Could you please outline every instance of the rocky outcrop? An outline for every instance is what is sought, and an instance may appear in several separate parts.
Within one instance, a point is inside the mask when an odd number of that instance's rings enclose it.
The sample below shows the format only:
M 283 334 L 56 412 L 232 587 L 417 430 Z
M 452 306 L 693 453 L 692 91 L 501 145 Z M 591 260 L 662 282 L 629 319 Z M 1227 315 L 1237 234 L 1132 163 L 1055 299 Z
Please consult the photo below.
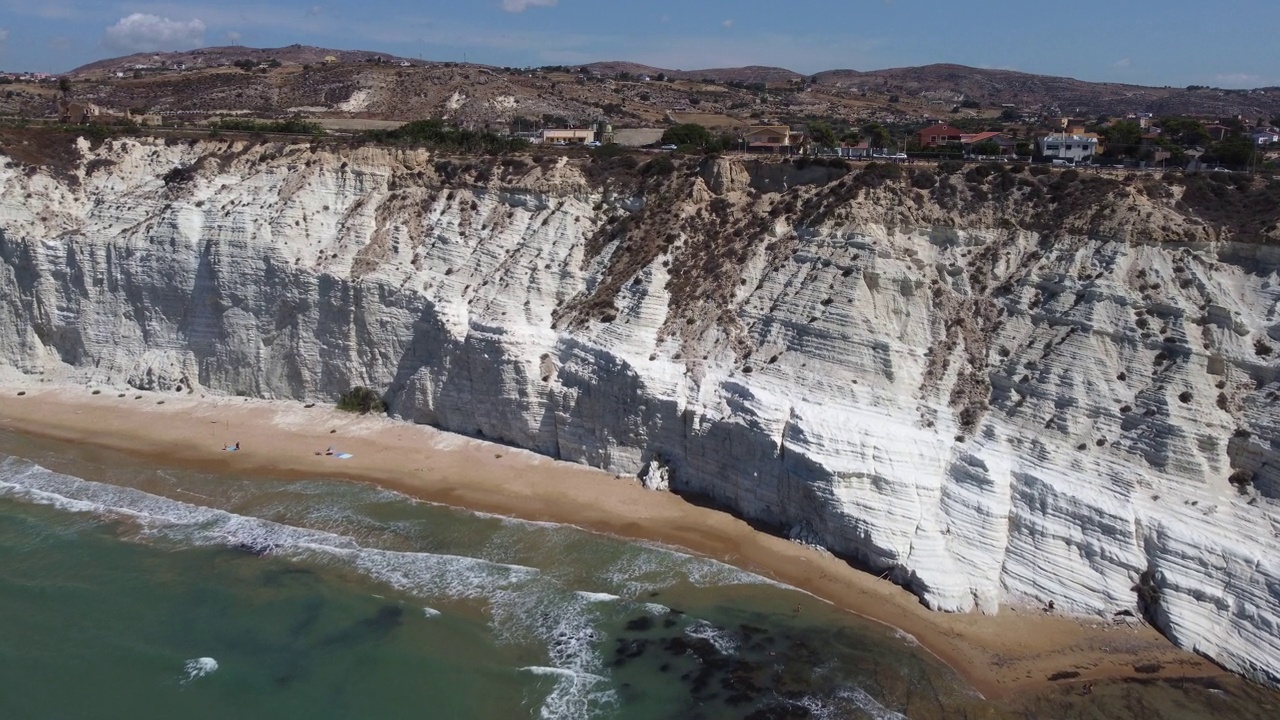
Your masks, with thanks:
M 659 491 L 670 490 L 670 469 L 658 458 L 652 458 L 639 473 L 638 477 L 642 485 L 647 489 Z
M 1053 602 L 1061 610 L 1107 616 L 1128 610 L 1144 611 L 1176 642 L 1260 680 L 1280 681 L 1280 246 L 1265 221 L 1248 240 L 1197 213 L 1181 186 L 1150 179 L 1016 173 L 990 168 L 929 177 L 888 168 L 749 166 L 723 160 L 663 172 L 637 163 L 582 169 L 562 159 L 489 161 L 438 158 L 424 151 L 128 140 L 81 148 L 81 164 L 55 172 L 11 162 L 0 170 L 0 354 L 6 374 L 323 401 L 359 384 L 380 389 L 397 417 L 526 447 L 556 458 L 663 480 L 890 576 L 937 610 L 996 612 L 1002 602 Z

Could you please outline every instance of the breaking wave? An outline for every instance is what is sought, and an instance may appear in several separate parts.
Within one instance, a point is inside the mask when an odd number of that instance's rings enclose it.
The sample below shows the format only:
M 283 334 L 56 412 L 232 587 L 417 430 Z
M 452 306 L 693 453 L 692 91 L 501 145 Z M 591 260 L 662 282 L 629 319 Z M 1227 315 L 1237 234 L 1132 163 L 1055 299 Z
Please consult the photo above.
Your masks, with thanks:
M 222 546 L 250 554 L 355 569 L 372 579 L 420 599 L 481 599 L 489 602 L 492 625 L 499 642 L 531 642 L 545 646 L 550 666 L 536 666 L 557 680 L 540 708 L 540 716 L 547 719 L 595 717 L 617 703 L 596 648 L 601 638 L 592 606 L 608 605 L 617 596 L 568 590 L 534 568 L 454 555 L 398 551 L 365 547 L 351 537 L 322 530 L 303 528 L 180 501 L 131 488 L 95 482 L 55 472 L 26 461 L 8 458 L 0 460 L 0 496 L 126 524 L 125 540 L 187 547 Z M 218 664 L 210 657 L 187 662 L 184 684 L 216 670 Z M 423 615 L 430 617 L 439 612 L 425 607 Z
M 557 680 L 540 709 L 540 717 L 546 720 L 595 717 L 616 708 L 618 699 L 609 682 L 609 675 L 597 650 L 604 637 L 598 626 L 601 603 L 581 593 L 561 593 L 549 587 L 542 591 L 522 592 L 507 590 L 498 593 L 492 608 L 493 622 L 499 641 L 507 643 L 536 643 L 547 647 L 549 666 L 543 666 L 542 674 L 553 674 Z M 553 583 L 549 578 L 539 578 L 531 584 L 538 585 Z
M 704 639 L 710 642 L 718 652 L 724 655 L 733 655 L 737 649 L 738 643 L 731 633 L 723 629 L 719 628 L 704 620 L 697 620 L 684 631 L 689 637 Z
M 327 564 L 346 564 L 377 580 L 414 596 L 456 598 L 486 597 L 507 586 L 538 574 L 537 569 L 453 555 L 396 551 L 362 547 L 353 538 L 324 531 L 302 528 L 175 500 L 130 488 L 94 482 L 50 471 L 42 467 L 10 458 L 0 462 L 0 494 L 77 513 L 86 513 L 109 520 L 126 521 L 132 525 L 139 540 L 193 546 L 223 546 L 255 554 Z
M 185 675 L 181 682 L 184 685 L 214 672 L 218 669 L 219 665 L 215 659 L 211 657 L 202 657 L 189 660 L 185 663 L 184 668 Z
M 652 542 L 636 542 L 645 552 L 634 553 L 617 561 L 606 572 L 606 579 L 625 597 L 638 598 L 683 582 L 700 587 L 743 585 L 771 585 L 779 587 L 789 587 L 764 577 L 712 559 L 692 555 Z
M 517 670 L 537 677 L 537 715 L 545 720 L 609 717 L 621 708 L 613 676 L 602 650 L 609 639 L 603 630 L 634 614 L 667 615 L 669 607 L 648 601 L 648 593 L 681 584 L 704 587 L 777 583 L 725 564 L 650 543 L 631 543 L 625 553 L 607 549 L 592 557 L 604 571 L 580 577 L 571 563 L 554 562 L 547 570 L 496 561 L 521 539 L 509 536 L 510 523 L 494 533 L 488 545 L 498 557 L 485 558 L 416 551 L 422 521 L 396 513 L 389 519 L 363 512 L 360 503 L 394 501 L 402 497 L 367 487 L 325 493 L 323 484 L 306 482 L 273 487 L 261 503 L 250 488 L 229 488 L 244 513 L 267 513 L 272 520 L 59 473 L 20 459 L 4 458 L 0 460 L 0 497 L 52 507 L 81 516 L 77 523 L 112 523 L 123 540 L 174 548 L 222 547 L 246 554 L 350 570 L 416 599 L 424 618 L 438 618 L 437 602 L 477 600 L 486 608 L 493 637 L 500 644 L 542 648 L 541 657 Z M 886 708 L 854 686 L 839 693 L 801 701 L 814 718 L 868 716 L 882 720 L 901 720 L 904 716 Z M 538 551 L 551 557 L 573 557 L 583 546 L 594 553 L 600 546 L 563 527 L 521 524 L 523 528 L 538 533 Z M 694 618 L 683 631 L 688 637 L 705 639 L 724 655 L 752 652 L 733 632 Z M 180 683 L 184 686 L 219 670 L 212 656 L 187 660 Z M 174 491 L 216 502 L 215 498 L 170 488 Z M 598 591 L 574 590 L 582 581 Z M 396 549 L 372 546 L 394 541 Z M 527 551 L 516 559 L 535 555 Z
M 842 720 L 849 717 L 866 717 L 872 720 L 909 720 L 908 716 L 885 707 L 869 694 L 860 688 L 851 686 L 841 689 L 828 698 L 807 697 L 798 702 L 817 720 Z

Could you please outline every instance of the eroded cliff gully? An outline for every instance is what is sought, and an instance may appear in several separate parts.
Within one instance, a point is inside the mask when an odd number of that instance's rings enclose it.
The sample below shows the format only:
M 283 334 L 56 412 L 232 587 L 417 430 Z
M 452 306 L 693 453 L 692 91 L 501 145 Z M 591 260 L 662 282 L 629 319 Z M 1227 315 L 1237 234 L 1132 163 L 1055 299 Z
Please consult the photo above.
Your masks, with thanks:
M 638 163 L 635 159 L 445 159 L 420 150 L 133 139 L 86 144 L 56 168 L 0 160 L 0 358 L 8 379 L 41 378 L 324 401 L 357 384 L 383 390 L 394 416 L 522 446 L 564 460 L 654 477 L 887 574 L 937 610 L 995 612 L 1001 602 L 1055 603 L 1061 610 L 1088 614 L 1146 613 L 1176 642 L 1261 681 L 1280 681 L 1280 246 L 1265 180 L 1118 178 L 971 167 L 962 173 L 719 160 Z

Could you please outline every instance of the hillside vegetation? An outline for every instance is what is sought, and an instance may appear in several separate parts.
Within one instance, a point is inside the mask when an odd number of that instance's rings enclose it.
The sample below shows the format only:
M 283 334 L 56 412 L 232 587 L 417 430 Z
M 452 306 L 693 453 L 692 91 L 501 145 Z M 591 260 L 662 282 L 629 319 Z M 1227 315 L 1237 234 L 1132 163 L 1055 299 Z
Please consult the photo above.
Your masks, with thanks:
M 866 71 L 832 70 L 806 76 L 786 69 L 755 66 L 682 71 L 623 62 L 527 69 L 410 60 L 367 51 L 341 51 L 303 46 L 272 49 L 226 47 L 109 59 L 72 71 L 77 97 L 108 106 L 169 113 L 287 113 L 301 110 L 397 120 L 444 117 L 467 123 L 507 123 L 517 118 L 581 124 L 606 115 L 619 124 L 640 126 L 682 121 L 743 124 L 773 118 L 892 119 L 924 116 L 951 117 L 951 109 L 963 102 L 968 117 L 997 115 L 1004 104 L 1051 114 L 1073 112 L 1092 117 L 1142 111 L 1163 115 L 1271 117 L 1280 113 L 1280 92 L 1134 86 L 948 65 Z

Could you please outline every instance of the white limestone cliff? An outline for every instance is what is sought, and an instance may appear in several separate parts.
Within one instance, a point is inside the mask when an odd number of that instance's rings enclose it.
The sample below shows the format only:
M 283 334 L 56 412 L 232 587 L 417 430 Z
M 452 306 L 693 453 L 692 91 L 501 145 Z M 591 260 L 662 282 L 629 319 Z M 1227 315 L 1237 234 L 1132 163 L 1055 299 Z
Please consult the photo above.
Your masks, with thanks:
M 533 164 L 441 159 L 425 151 L 143 141 L 83 144 L 80 164 L 60 170 L 0 162 L 0 378 L 35 377 L 324 401 L 357 384 L 383 390 L 394 415 L 620 472 L 649 474 L 893 577 L 935 610 L 996 612 L 1001 602 L 1048 602 L 1065 611 L 1105 616 L 1145 606 L 1173 641 L 1259 680 L 1280 683 L 1280 246 L 1234 240 L 1136 185 L 1126 185 L 1078 210 L 1039 204 L 1035 181 L 1004 188 L 999 203 L 958 182 L 927 190 L 828 169 L 712 162 L 660 181 L 594 182 L 563 158 Z M 973 204 L 962 212 L 946 197 L 953 189 Z

